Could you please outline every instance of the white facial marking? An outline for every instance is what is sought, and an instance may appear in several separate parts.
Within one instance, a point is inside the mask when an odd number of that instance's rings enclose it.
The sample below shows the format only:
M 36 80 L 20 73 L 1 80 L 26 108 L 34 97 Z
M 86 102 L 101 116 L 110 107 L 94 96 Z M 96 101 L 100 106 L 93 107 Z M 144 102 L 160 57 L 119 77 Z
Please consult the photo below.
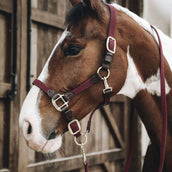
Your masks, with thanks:
M 48 75 L 48 65 L 51 58 L 59 44 L 61 44 L 64 40 L 66 37 L 67 36 L 71 33 L 70 32 L 66 30 L 65 30 L 61 36 L 57 43 L 54 47 L 45 65 L 44 66 L 44 67 L 41 73 L 38 78 L 39 80 L 44 81 L 47 79 Z
M 128 45 L 127 53 L 128 67 L 127 72 L 127 76 L 124 84 L 120 91 L 116 94 L 122 94 L 126 96 L 127 96 L 132 99 L 136 96 L 138 92 L 142 90 L 147 89 L 147 90 L 150 94 L 159 96 L 161 95 L 160 84 L 160 71 L 158 68 L 157 74 L 152 76 L 145 81 L 147 82 L 144 83 L 139 74 L 132 58 L 130 55 L 129 48 L 129 46 Z M 169 93 L 171 89 L 168 84 L 165 78 L 166 90 L 166 94 L 168 94 Z
M 41 119 L 40 114 L 38 106 L 39 106 L 40 90 L 37 86 L 33 86 L 26 97 L 21 110 L 20 115 L 19 122 L 20 128 L 24 129 L 23 130 L 23 134 L 25 138 L 27 143 L 29 146 L 37 151 L 41 151 L 45 153 L 51 153 L 57 150 L 61 146 L 62 140 L 62 136 L 56 136 L 56 138 L 47 141 L 43 136 L 41 126 Z M 70 34 L 67 30 L 65 30 L 62 35 L 61 37 L 55 46 L 48 59 L 38 79 L 44 82 L 48 76 L 48 65 L 51 58 L 54 52 L 60 43 L 62 43 L 66 36 Z M 31 126 L 31 133 L 28 133 L 28 128 L 30 124 Z

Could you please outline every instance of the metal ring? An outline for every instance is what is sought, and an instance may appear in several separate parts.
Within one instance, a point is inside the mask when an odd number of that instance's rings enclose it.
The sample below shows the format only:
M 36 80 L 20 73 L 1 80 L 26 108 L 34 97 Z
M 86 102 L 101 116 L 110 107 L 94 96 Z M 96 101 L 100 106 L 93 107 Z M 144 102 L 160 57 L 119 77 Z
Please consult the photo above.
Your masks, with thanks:
M 84 142 L 82 143 L 83 142 L 79 143 L 77 140 L 77 137 L 74 137 L 74 142 L 75 140 L 76 145 L 80 146 L 84 146 L 87 142 L 87 133 L 81 133 L 81 137 L 84 136 Z
M 98 68 L 97 73 L 102 80 L 108 79 L 110 75 L 110 70 L 109 69 L 105 69 L 107 70 L 107 76 L 103 76 L 100 74 L 100 70 L 101 71 L 103 67 L 102 66 Z M 104 69 L 103 68 L 103 70 L 104 70 Z

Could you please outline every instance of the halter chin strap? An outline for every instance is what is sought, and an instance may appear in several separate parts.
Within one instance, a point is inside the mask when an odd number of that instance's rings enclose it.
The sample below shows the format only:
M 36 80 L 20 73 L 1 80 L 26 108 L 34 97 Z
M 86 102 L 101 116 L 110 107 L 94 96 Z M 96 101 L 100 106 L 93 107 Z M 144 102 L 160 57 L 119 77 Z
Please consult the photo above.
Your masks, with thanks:
M 108 36 L 106 42 L 106 52 L 104 60 L 101 67 L 98 68 L 97 73 L 94 74 L 87 80 L 74 89 L 64 94 L 60 94 L 55 91 L 51 89 L 41 81 L 37 79 L 35 79 L 32 83 L 38 87 L 52 99 L 52 103 L 55 108 L 62 113 L 66 120 L 68 124 L 68 128 L 71 134 L 75 136 L 75 137 L 79 137 L 81 134 L 81 128 L 78 120 L 73 117 L 71 109 L 69 107 L 69 101 L 71 101 L 74 97 L 87 89 L 91 86 L 97 83 L 102 80 L 104 84 L 105 88 L 103 89 L 104 101 L 106 103 L 108 103 L 112 92 L 112 88 L 108 85 L 107 79 L 108 79 L 110 75 L 110 71 L 109 69 L 112 58 L 116 50 L 116 41 L 114 37 L 116 21 L 116 12 L 114 7 L 108 4 L 106 5 L 108 6 L 110 13 L 110 21 L 109 25 Z M 101 75 L 101 71 L 105 71 L 107 72 L 107 76 L 105 76 Z

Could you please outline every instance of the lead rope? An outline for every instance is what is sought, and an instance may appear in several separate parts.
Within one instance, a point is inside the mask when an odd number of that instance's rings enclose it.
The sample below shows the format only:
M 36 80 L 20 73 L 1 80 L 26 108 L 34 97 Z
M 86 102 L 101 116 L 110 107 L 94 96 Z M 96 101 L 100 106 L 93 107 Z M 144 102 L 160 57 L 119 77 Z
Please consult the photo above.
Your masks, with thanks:
M 76 145 L 80 147 L 81 154 L 83 159 L 84 169 L 85 167 L 85 172 L 89 172 L 88 166 L 88 162 L 86 158 L 86 154 L 85 151 L 84 146 L 87 142 L 87 135 L 90 131 L 91 126 L 92 118 L 96 110 L 103 106 L 104 104 L 105 103 L 101 103 L 95 107 L 91 113 L 89 119 L 87 123 L 87 127 L 85 133 L 81 133 L 81 137 L 80 135 L 81 138 L 83 135 L 84 139 L 84 140 L 80 142 L 78 141 L 76 136 L 74 136 L 74 141 Z
M 163 123 L 162 128 L 161 143 L 160 156 L 160 163 L 158 172 L 162 172 L 164 164 L 165 156 L 166 144 L 167 128 L 167 109 L 166 98 L 165 81 L 165 75 L 164 66 L 163 53 L 162 46 L 161 42 L 160 37 L 156 28 L 152 26 L 151 26 L 155 31 L 157 35 L 159 43 L 159 49 L 161 65 L 161 72 L 160 70 L 161 74 L 160 73 L 161 77 L 161 103 L 162 119 Z
M 84 146 L 87 142 L 87 132 L 88 134 L 87 130 L 85 133 L 81 133 L 81 137 L 80 135 L 81 138 L 83 135 L 84 139 L 84 140 L 80 142 L 77 140 L 77 137 L 74 137 L 74 142 L 75 140 L 76 145 L 80 147 L 81 154 L 83 159 L 84 169 L 85 167 L 85 172 L 86 172 L 90 171 L 88 169 L 88 160 L 87 162 L 85 151 Z
M 167 127 L 167 109 L 165 87 L 165 79 L 164 64 L 163 55 L 162 44 L 160 38 L 160 37 L 156 28 L 152 26 L 151 26 L 155 31 L 157 35 L 159 43 L 160 62 L 160 67 L 161 75 L 160 73 L 161 79 L 161 100 L 162 118 L 162 131 L 161 140 L 160 157 L 160 163 L 159 167 L 158 172 L 162 172 L 164 164 L 165 156 L 166 145 Z M 125 172 L 128 172 L 129 170 L 132 157 L 133 149 L 133 142 L 134 141 L 130 140 L 129 147 L 129 152 L 128 154 L 126 163 L 125 168 Z M 130 131 L 130 137 L 132 140 L 133 136 L 133 126 L 131 126 Z M 134 114 L 134 110 L 132 105 L 132 110 Z

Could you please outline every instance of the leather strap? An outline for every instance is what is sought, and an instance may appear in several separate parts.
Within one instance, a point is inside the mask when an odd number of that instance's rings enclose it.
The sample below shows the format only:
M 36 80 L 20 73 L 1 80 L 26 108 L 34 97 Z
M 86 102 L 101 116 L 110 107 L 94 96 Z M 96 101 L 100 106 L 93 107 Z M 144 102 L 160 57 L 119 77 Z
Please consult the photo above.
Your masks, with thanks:
M 109 7 L 110 13 L 110 20 L 109 27 L 108 36 L 109 36 L 113 38 L 115 33 L 116 19 L 116 12 L 115 8 L 111 5 L 109 4 L 105 4 Z M 110 43 L 109 47 L 111 51 L 112 50 L 113 51 L 115 44 L 114 46 L 114 41 L 110 40 L 109 45 Z
M 114 38 L 115 31 L 116 21 L 116 12 L 115 8 L 111 5 L 110 4 L 106 4 L 106 5 L 109 9 L 110 13 L 110 20 L 108 32 L 108 36 L 106 42 L 106 52 L 104 62 L 102 64 L 103 69 L 106 70 L 110 68 L 110 64 L 112 60 L 114 54 L 116 50 L 116 40 Z
M 162 172 L 164 164 L 165 156 L 166 144 L 167 128 L 167 107 L 166 98 L 165 81 L 165 77 L 164 62 L 164 58 L 163 53 L 161 40 L 159 34 L 157 30 L 154 26 L 151 26 L 155 31 L 157 35 L 159 42 L 159 47 L 160 59 L 161 63 L 160 66 L 161 86 L 161 103 L 162 119 L 162 130 L 161 141 L 160 158 L 160 163 L 158 172 Z
M 100 81 L 100 78 L 98 74 L 96 73 L 93 75 L 87 80 L 74 89 L 64 94 L 65 99 L 68 101 L 72 100 L 74 96 L 78 95 L 79 94 L 93 85 Z M 51 89 L 45 84 L 41 81 L 37 79 L 35 79 L 32 84 L 37 86 L 45 93 L 51 98 L 52 98 L 59 93 L 57 93 L 57 92 Z

